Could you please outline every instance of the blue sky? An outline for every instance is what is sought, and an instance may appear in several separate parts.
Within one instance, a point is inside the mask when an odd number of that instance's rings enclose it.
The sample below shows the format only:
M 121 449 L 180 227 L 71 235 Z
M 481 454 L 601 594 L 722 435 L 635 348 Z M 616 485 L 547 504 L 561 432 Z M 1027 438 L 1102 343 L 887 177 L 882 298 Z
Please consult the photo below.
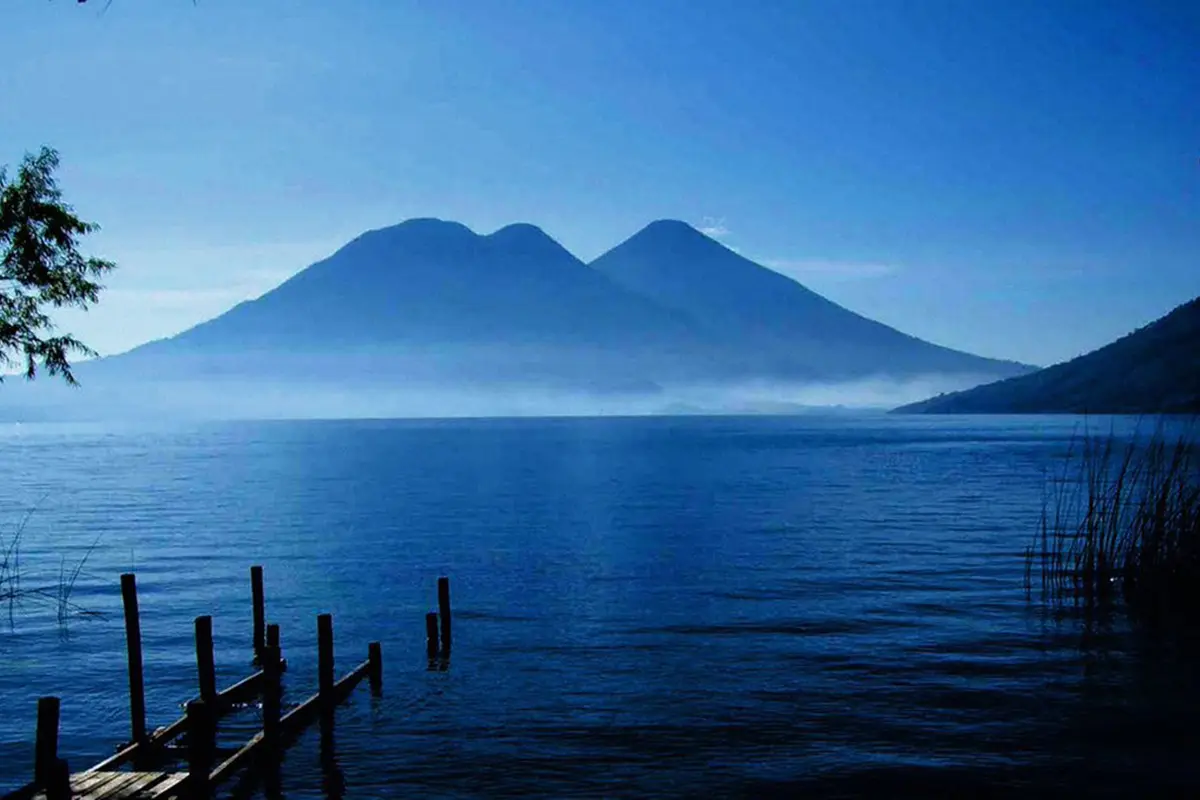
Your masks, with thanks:
M 926 339 L 988 355 L 1048 364 L 1096 347 L 1200 293 L 1200 6 L 1193 2 L 902 1 L 702 0 L 197 0 L 32 1 L 4 3 L 0 15 L 0 164 L 47 143 L 61 150 L 63 187 L 82 215 L 104 226 L 89 246 L 122 265 L 97 309 L 62 317 L 65 326 L 106 354 L 184 329 L 272 286 L 362 231 L 418 215 L 457 219 L 485 233 L 513 221 L 534 221 L 587 260 L 659 217 L 680 218 L 709 229 L 737 251 L 789 274 L 848 307 Z

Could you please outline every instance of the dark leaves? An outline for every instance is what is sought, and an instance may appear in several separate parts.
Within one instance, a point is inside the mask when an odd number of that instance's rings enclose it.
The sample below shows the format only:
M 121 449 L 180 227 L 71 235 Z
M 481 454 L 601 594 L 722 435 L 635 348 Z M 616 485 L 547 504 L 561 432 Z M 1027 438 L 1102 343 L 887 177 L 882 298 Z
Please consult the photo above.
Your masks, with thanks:
M 59 165 L 58 153 L 45 147 L 36 155 L 27 155 L 18 168 L 15 181 L 9 183 L 4 172 L 0 170 L 0 367 L 11 368 L 19 365 L 27 378 L 34 378 L 40 366 L 50 375 L 62 376 L 70 385 L 76 383 L 69 361 L 70 355 L 94 355 L 90 349 L 70 335 L 59 335 L 45 309 L 71 306 L 85 309 L 98 300 L 102 286 L 97 280 L 116 267 L 111 261 L 85 257 L 77 250 L 81 237 L 98 230 L 97 226 L 79 219 L 64 201 L 53 174 Z

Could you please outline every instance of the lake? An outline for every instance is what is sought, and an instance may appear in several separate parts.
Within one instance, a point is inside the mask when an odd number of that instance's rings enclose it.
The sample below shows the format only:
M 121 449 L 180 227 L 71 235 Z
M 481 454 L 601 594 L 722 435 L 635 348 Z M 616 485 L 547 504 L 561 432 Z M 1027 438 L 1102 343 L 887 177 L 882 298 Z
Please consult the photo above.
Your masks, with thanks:
M 1025 594 L 1023 552 L 1037 529 L 1047 471 L 1057 469 L 1082 421 L 1074 418 L 921 418 L 846 415 L 825 417 L 285 422 L 132 427 L 11 425 L 0 428 L 0 528 L 5 540 L 32 507 L 20 554 L 26 585 L 49 585 L 95 543 L 71 600 L 107 616 L 58 624 L 53 608 L 26 603 L 0 624 L 0 792 L 29 781 L 37 696 L 62 696 L 61 753 L 77 770 L 109 754 L 128 732 L 127 683 L 118 575 L 138 574 L 150 725 L 172 721 L 196 688 L 192 618 L 213 614 L 219 685 L 250 672 L 250 564 L 264 565 L 268 619 L 282 626 L 286 704 L 308 696 L 316 686 L 316 613 L 333 613 L 339 675 L 365 658 L 368 640 L 382 640 L 385 684 L 380 698 L 361 688 L 338 714 L 332 742 L 311 731 L 286 753 L 281 793 L 289 798 L 424 796 L 817 796 L 957 792 L 1165 795 L 1200 785 L 1199 694 L 1192 650 L 1129 631 L 1120 615 L 1090 622 L 1056 616 Z M 436 578 L 452 577 L 455 649 L 446 669 L 431 669 L 424 648 L 424 613 L 436 607 Z M 247 739 L 256 726 L 249 709 L 221 728 L 225 743 Z M 230 786 L 235 797 L 264 796 L 261 786 Z

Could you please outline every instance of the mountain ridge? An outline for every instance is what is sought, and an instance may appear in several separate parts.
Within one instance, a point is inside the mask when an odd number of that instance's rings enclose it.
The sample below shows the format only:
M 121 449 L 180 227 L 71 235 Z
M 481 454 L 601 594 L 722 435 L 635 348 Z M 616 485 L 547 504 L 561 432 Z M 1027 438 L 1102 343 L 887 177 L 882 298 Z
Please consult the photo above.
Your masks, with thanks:
M 1200 296 L 1180 305 L 1163 316 L 1095 350 L 1031 374 L 931 398 L 896 408 L 895 413 L 964 414 L 1006 413 L 1182 414 L 1200 413 Z
M 200 393 L 224 405 L 257 391 L 289 402 L 305 393 L 342 398 L 402 392 L 449 398 L 492 392 L 507 398 L 532 392 L 541 409 L 557 410 L 552 397 L 640 397 L 637 409 L 672 406 L 673 401 L 704 408 L 785 407 L 808 404 L 796 393 L 805 387 L 819 388 L 875 380 L 869 397 L 879 398 L 878 380 L 904 383 L 894 401 L 912 397 L 918 386 L 957 388 L 1025 370 L 1024 366 L 982 358 L 927 343 L 842 308 L 804 286 L 740 256 L 681 220 L 657 220 L 588 265 L 535 224 L 515 222 L 483 235 L 458 222 L 424 216 L 364 232 L 268 291 L 171 337 L 155 340 L 117 355 L 80 365 L 77 372 L 87 391 L 118 399 L 136 394 L 139 407 L 153 406 L 153 397 L 181 394 L 190 408 L 204 408 Z M 613 268 L 613 257 L 643 249 L 683 278 L 678 297 L 647 290 Z M 689 302 L 697 288 L 720 301 L 714 305 Z M 470 409 L 488 408 L 472 395 Z
M 972 373 L 1008 376 L 1030 371 L 1028 364 L 985 358 L 921 340 L 838 305 L 795 280 L 752 261 L 682 221 L 665 219 L 654 221 L 589 264 L 620 285 L 709 324 L 738 332 L 746 346 L 810 363 L 813 369 L 829 377 L 857 377 L 874 372 L 897 377 L 928 373 Z

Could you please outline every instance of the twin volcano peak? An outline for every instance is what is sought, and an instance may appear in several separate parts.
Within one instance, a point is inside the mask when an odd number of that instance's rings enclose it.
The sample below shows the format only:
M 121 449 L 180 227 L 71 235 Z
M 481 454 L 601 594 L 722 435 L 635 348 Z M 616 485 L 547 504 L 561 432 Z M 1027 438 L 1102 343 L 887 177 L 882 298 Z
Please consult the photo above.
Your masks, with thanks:
M 536 225 L 522 222 L 507 225 L 489 234 L 480 234 L 460 222 L 429 217 L 410 219 L 395 225 L 368 231 L 341 249 L 335 258 L 347 250 L 352 255 L 370 256 L 374 261 L 403 262 L 411 258 L 418 258 L 430 265 L 452 267 L 470 261 L 502 255 L 507 258 L 569 260 L 582 264 L 559 243 Z
M 367 237 L 379 235 L 413 237 L 435 237 L 441 239 L 485 239 L 508 243 L 529 243 L 539 241 L 557 242 L 537 225 L 526 222 L 517 222 L 506 225 L 489 234 L 480 234 L 460 222 L 433 217 L 420 217 L 406 220 L 397 224 L 369 231 L 362 236 Z M 627 241 L 692 242 L 705 242 L 711 245 L 719 244 L 685 221 L 672 219 L 662 219 L 650 223 Z
M 424 216 L 365 233 L 263 295 L 150 348 L 165 358 L 184 353 L 246 365 L 245 371 L 269 373 L 282 355 L 361 353 L 436 361 L 437 373 L 473 377 L 484 374 L 524 381 L 535 375 L 660 380 L 675 379 L 706 383 L 738 377 L 767 380 L 832 379 L 948 373 L 1004 377 L 1021 372 L 1020 366 L 995 362 L 925 343 L 857 315 L 729 249 L 686 222 L 669 219 L 656 220 L 591 263 L 584 263 L 536 225 L 521 222 L 481 234 L 458 222 Z M 387 372 L 398 381 L 416 374 L 415 361 Z
M 428 262 L 442 262 L 449 267 L 467 258 L 500 257 L 519 260 L 523 263 L 570 260 L 583 266 L 581 261 L 541 228 L 529 222 L 519 222 L 506 225 L 489 234 L 481 234 L 459 222 L 432 217 L 412 218 L 394 225 L 368 231 L 342 249 L 366 249 L 372 251 L 376 258 L 396 258 L 402 260 L 409 256 L 417 256 Z M 680 257 L 687 263 L 701 257 L 730 256 L 732 252 L 686 222 L 668 218 L 651 222 L 619 247 Z
M 435 237 L 440 238 L 519 240 L 547 239 L 553 241 L 551 237 L 536 225 L 524 222 L 511 223 L 487 235 L 479 234 L 461 222 L 432 217 L 410 218 L 400 223 L 367 232 L 364 236 L 382 235 L 412 237 Z

